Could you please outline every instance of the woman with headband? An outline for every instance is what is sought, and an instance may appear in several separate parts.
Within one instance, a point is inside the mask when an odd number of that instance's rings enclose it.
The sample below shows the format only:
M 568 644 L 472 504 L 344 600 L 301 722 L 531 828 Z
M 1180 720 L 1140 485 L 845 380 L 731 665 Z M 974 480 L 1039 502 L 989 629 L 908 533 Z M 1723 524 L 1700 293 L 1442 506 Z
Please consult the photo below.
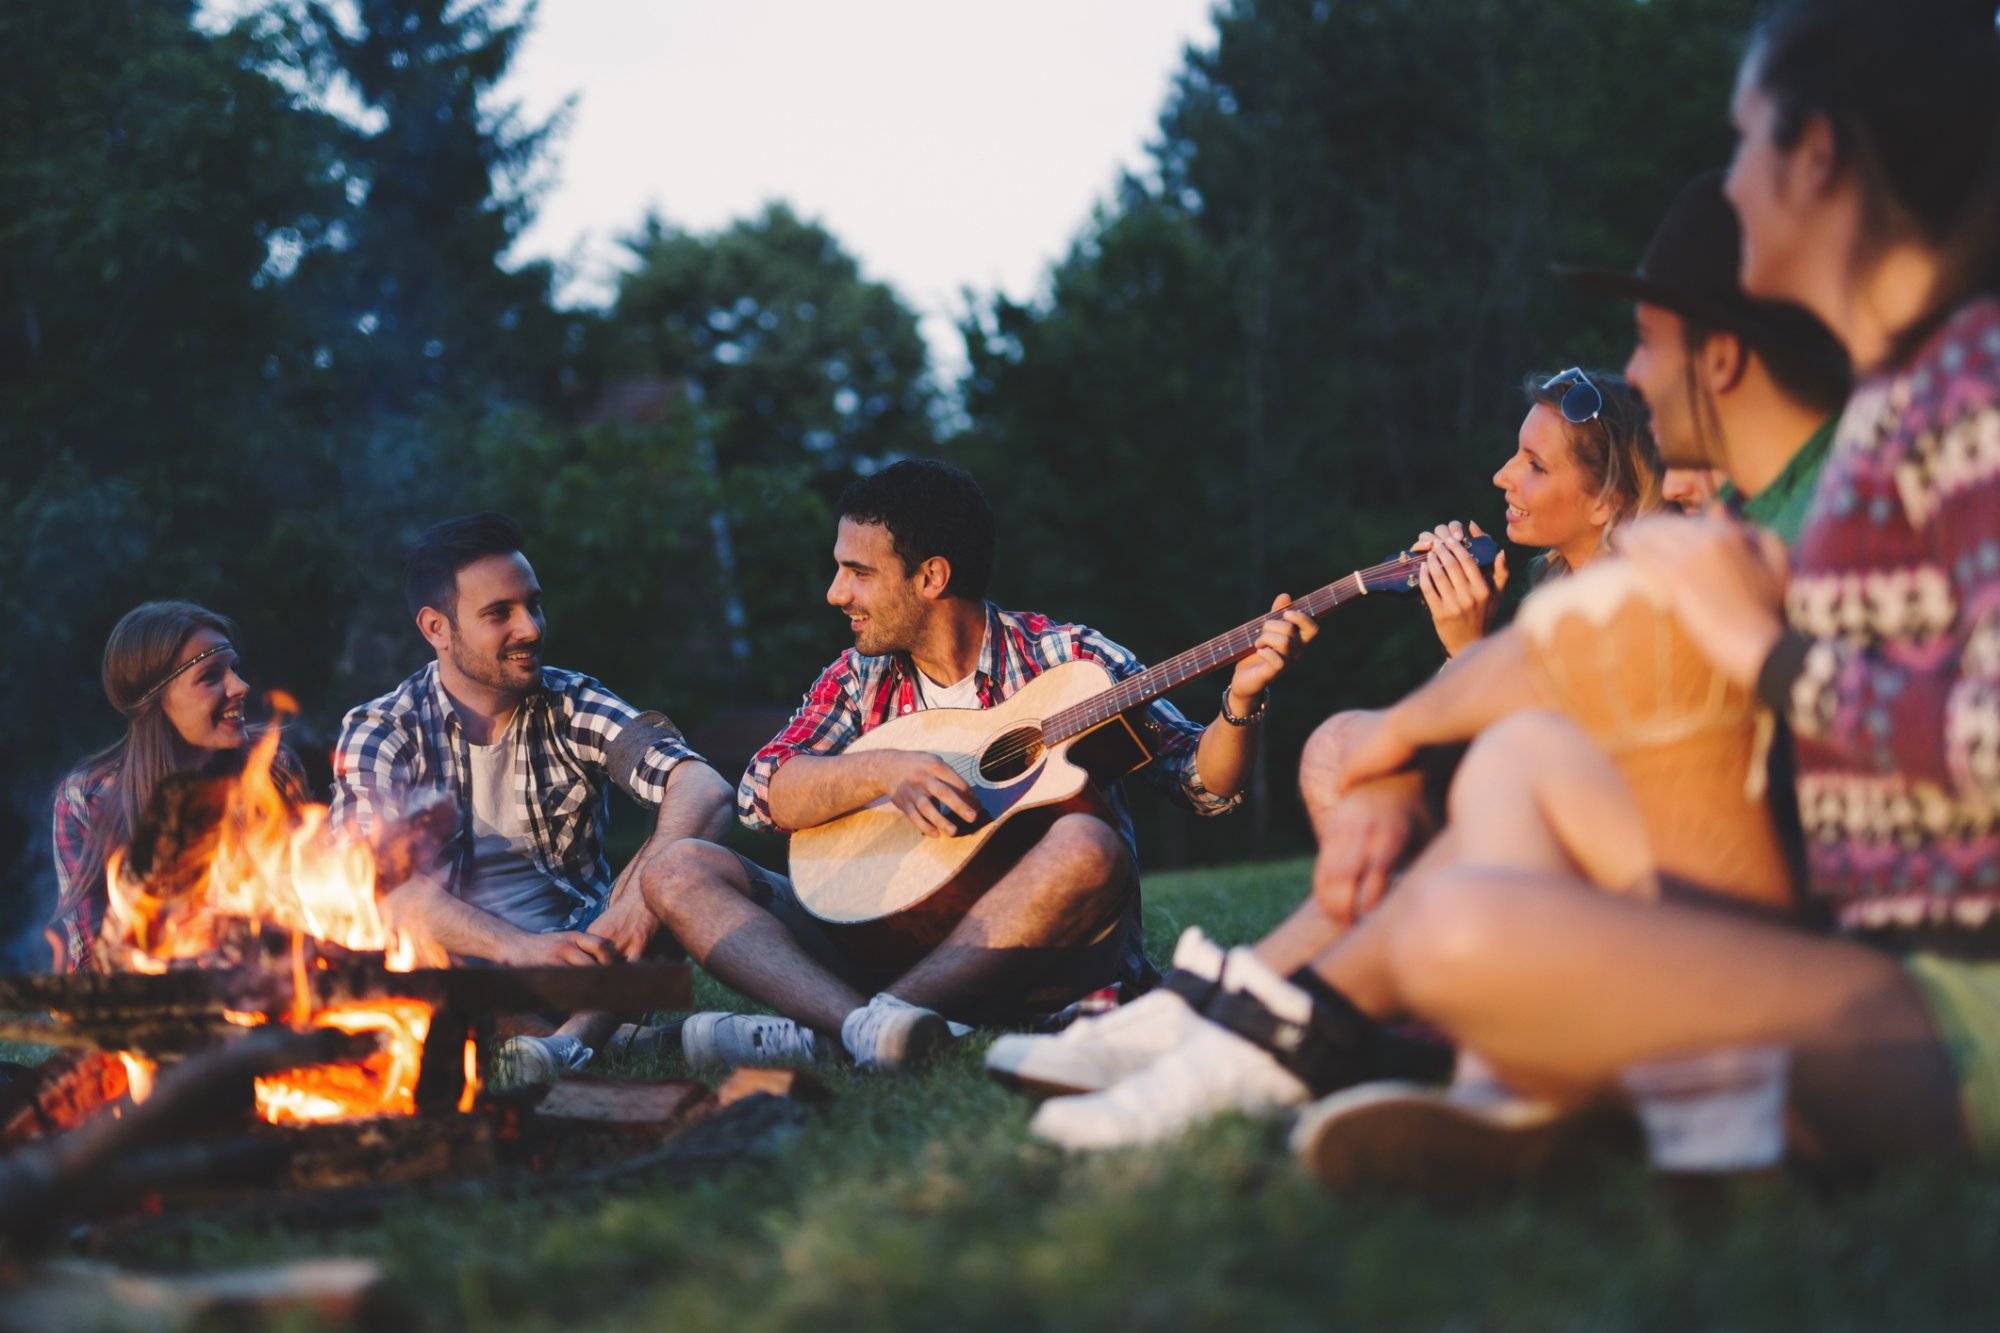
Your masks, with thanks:
M 54 846 L 59 898 L 53 928 L 60 940 L 60 964 L 76 971 L 88 967 L 106 899 L 105 874 L 110 854 L 125 845 L 158 784 L 171 774 L 199 769 L 216 753 L 243 749 L 252 737 L 243 715 L 248 686 L 236 671 L 235 626 L 226 618 L 186 601 L 144 602 L 121 618 L 106 641 L 101 680 L 108 700 L 128 720 L 124 736 L 81 763 L 59 784 L 54 803 Z M 306 790 L 297 760 L 281 746 L 272 776 L 289 800 L 303 800 Z

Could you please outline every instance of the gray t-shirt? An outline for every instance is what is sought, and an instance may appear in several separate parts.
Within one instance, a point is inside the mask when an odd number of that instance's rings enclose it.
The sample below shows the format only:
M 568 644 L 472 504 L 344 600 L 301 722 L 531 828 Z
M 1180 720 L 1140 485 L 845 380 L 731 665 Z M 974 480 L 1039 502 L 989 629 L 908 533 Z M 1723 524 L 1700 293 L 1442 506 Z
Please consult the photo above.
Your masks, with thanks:
M 465 902 L 526 931 L 543 932 L 558 929 L 569 916 L 574 904 L 561 888 L 536 865 L 532 851 L 532 836 L 513 792 L 523 738 L 522 714 L 518 711 L 502 735 L 488 746 L 469 745 L 473 848 L 472 869 L 461 895 Z

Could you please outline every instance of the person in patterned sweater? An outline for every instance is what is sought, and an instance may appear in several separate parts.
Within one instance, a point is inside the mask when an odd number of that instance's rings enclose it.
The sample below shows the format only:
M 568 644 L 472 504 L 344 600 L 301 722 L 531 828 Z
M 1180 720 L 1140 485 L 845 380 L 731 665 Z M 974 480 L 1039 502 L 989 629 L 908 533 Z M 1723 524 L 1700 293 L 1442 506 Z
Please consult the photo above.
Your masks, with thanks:
M 1305 974 L 1283 978 L 1245 958 L 1232 978 L 1227 1028 L 1261 1048 L 1272 1087 L 1330 1092 L 1299 1115 L 1293 1147 L 1323 1182 L 1450 1184 L 1548 1161 L 1573 1111 L 1643 1072 L 1719 1069 L 1736 1057 L 1747 1094 L 1772 1092 L 1768 1051 L 1787 1064 L 1795 1148 L 1848 1163 L 2000 1149 L 2000 614 L 2000 47 L 1991 2 L 1821 0 L 1782 6 L 1757 28 L 1731 106 L 1740 144 L 1725 187 L 1743 227 L 1740 278 L 1750 296 L 1801 304 L 1838 337 L 1859 374 L 1788 569 L 1783 543 L 1725 516 L 1657 517 L 1626 528 L 1617 546 L 1661 592 L 1718 671 L 1760 689 L 1798 735 L 1798 802 L 1811 841 L 1806 898 L 1827 906 L 1835 929 L 1816 931 L 1712 905 L 1621 897 L 1546 871 L 1455 864 L 1416 871 Z M 1432 1025 L 1501 1076 L 1440 1091 L 1392 1083 L 1334 1089 L 1402 1016 Z M 1412 755 L 1398 728 L 1380 728 L 1347 759 L 1342 789 L 1403 767 Z
M 782 1015 L 694 1014 L 681 1027 L 682 1050 L 692 1064 L 808 1061 L 843 1054 L 861 1067 L 886 1071 L 909 1066 L 940 1047 L 952 1022 L 1029 1023 L 1100 989 L 1140 990 L 1154 981 L 1140 938 L 1136 844 L 1123 796 L 1115 784 L 1100 807 L 1062 812 L 933 949 L 916 943 L 899 957 L 861 958 L 805 910 L 788 880 L 721 846 L 691 841 L 673 850 L 651 902 L 693 957 L 723 981 Z M 905 460 L 857 482 L 841 497 L 828 602 L 849 622 L 855 643 L 822 671 L 787 726 L 752 758 L 738 791 L 738 817 L 753 830 L 795 830 L 824 824 L 885 800 L 927 836 L 950 836 L 980 813 L 966 780 L 934 753 L 885 749 L 846 753 L 857 736 L 924 707 L 989 709 L 1059 662 L 1091 659 L 1121 680 L 1143 669 L 1133 653 L 1090 628 L 997 607 L 985 597 L 995 552 L 995 519 L 977 482 L 961 469 L 933 460 Z M 1249 778 L 1268 687 L 1316 631 L 1312 621 L 1280 595 L 1252 654 L 1235 665 L 1216 718 L 1200 727 L 1162 699 L 1144 706 L 1141 725 L 1154 758 L 1137 776 L 1205 816 L 1235 809 Z

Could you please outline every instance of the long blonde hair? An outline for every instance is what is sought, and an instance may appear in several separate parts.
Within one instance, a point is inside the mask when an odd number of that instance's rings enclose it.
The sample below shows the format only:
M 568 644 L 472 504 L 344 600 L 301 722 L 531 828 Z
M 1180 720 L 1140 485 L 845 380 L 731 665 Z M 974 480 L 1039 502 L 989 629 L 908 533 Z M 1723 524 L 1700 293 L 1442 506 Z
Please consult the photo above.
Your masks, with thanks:
M 1595 419 L 1573 423 L 1562 415 L 1561 402 L 1568 383 L 1550 385 L 1551 375 L 1531 375 L 1523 384 L 1529 404 L 1548 407 L 1562 427 L 1573 458 L 1595 498 L 1610 503 L 1614 511 L 1602 534 L 1606 541 L 1616 526 L 1661 506 L 1662 469 L 1644 400 L 1623 376 L 1606 371 L 1585 370 L 1588 379 L 1598 390 L 1603 404 Z M 1570 572 L 1566 559 L 1551 549 L 1535 559 L 1531 581 L 1538 582 Z

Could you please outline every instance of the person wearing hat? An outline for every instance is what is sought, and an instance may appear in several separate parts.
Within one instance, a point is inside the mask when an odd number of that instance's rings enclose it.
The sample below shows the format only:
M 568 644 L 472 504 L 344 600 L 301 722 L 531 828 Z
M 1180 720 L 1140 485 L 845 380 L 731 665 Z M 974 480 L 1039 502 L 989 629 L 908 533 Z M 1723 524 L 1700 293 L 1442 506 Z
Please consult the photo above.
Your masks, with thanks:
M 1716 498 L 1794 546 L 1832 439 L 1836 416 L 1852 385 L 1844 349 L 1813 315 L 1796 305 L 1747 297 L 1737 276 L 1742 233 L 1724 192 L 1722 170 L 1698 175 L 1683 188 L 1653 237 L 1634 273 L 1565 267 L 1557 272 L 1576 287 L 1633 302 L 1636 341 L 1624 372 L 1651 408 L 1651 427 L 1669 477 L 1663 488 L 1670 498 L 1700 491 L 1699 474 L 1712 469 L 1722 475 Z

